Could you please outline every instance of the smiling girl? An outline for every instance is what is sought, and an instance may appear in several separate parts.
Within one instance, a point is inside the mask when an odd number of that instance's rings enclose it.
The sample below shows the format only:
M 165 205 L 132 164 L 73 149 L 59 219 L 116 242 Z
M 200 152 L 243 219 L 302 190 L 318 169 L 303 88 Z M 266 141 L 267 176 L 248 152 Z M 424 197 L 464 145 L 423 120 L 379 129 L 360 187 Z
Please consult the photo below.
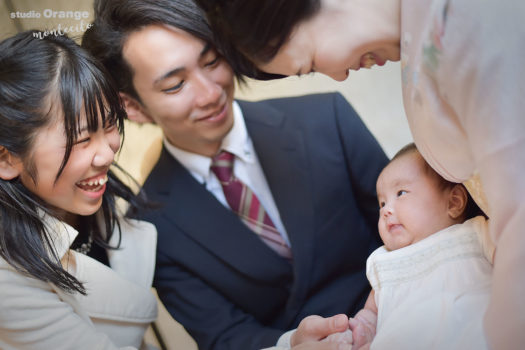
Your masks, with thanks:
M 156 229 L 148 223 L 121 219 L 114 204 L 117 197 L 124 198 L 132 208 L 146 204 L 115 176 L 110 169 L 119 146 L 125 113 L 118 95 L 98 64 L 69 38 L 50 36 L 37 40 L 30 30 L 0 42 L 0 285 L 0 349 L 115 349 L 120 347 L 139 348 L 147 325 L 156 318 L 156 301 L 150 290 L 153 273 L 156 237 Z

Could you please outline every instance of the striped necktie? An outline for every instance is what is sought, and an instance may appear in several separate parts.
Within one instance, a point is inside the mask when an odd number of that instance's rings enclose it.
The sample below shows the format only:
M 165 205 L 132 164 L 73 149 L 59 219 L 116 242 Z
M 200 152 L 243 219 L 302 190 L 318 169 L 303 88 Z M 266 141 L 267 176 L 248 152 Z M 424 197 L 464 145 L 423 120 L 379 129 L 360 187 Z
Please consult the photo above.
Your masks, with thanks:
M 236 213 L 247 226 L 253 231 L 269 246 L 281 256 L 287 259 L 291 259 L 292 255 L 291 250 L 275 227 L 271 219 L 257 197 L 248 186 L 236 178 L 233 173 L 233 167 L 234 155 L 226 151 L 222 151 L 212 158 L 211 170 L 216 176 L 220 182 L 227 202 L 234 213 Z

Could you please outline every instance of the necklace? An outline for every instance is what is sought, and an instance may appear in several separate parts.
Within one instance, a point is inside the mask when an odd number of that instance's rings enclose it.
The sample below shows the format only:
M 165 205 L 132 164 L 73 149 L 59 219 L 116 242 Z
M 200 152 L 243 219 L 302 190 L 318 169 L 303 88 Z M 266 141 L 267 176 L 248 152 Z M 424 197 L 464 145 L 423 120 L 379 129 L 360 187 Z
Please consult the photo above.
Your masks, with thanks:
M 76 251 L 82 254 L 87 255 L 90 251 L 92 246 L 93 240 L 92 236 L 90 233 L 88 236 L 88 241 L 83 243 L 78 247 L 74 249 Z

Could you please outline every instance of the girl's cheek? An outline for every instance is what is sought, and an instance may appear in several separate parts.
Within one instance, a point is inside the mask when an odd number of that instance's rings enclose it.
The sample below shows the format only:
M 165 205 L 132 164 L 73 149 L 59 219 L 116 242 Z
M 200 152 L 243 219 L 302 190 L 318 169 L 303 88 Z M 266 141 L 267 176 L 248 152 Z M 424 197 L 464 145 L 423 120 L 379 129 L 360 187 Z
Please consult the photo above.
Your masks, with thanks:
M 120 146 L 120 135 L 118 132 L 118 130 L 113 130 L 108 136 L 107 134 L 108 142 L 111 148 L 115 153 L 119 150 Z

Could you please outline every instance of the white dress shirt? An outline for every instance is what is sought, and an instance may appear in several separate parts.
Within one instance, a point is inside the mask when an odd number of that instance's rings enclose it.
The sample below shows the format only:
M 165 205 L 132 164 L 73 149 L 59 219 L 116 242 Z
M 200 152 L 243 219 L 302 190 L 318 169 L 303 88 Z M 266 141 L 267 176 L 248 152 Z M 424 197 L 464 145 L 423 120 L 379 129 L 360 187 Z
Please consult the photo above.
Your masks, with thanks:
M 222 141 L 221 150 L 225 150 L 235 155 L 234 168 L 233 167 L 234 176 L 248 186 L 255 194 L 263 206 L 286 243 L 290 246 L 290 242 L 275 203 L 259 161 L 256 154 L 251 140 L 247 132 L 242 112 L 237 102 L 233 101 L 233 110 L 234 122 L 232 128 Z M 205 185 L 207 190 L 213 194 L 221 204 L 230 209 L 223 192 L 220 182 L 210 169 L 212 158 L 185 151 L 170 144 L 165 137 L 163 141 L 168 152 L 182 164 L 198 182 Z

